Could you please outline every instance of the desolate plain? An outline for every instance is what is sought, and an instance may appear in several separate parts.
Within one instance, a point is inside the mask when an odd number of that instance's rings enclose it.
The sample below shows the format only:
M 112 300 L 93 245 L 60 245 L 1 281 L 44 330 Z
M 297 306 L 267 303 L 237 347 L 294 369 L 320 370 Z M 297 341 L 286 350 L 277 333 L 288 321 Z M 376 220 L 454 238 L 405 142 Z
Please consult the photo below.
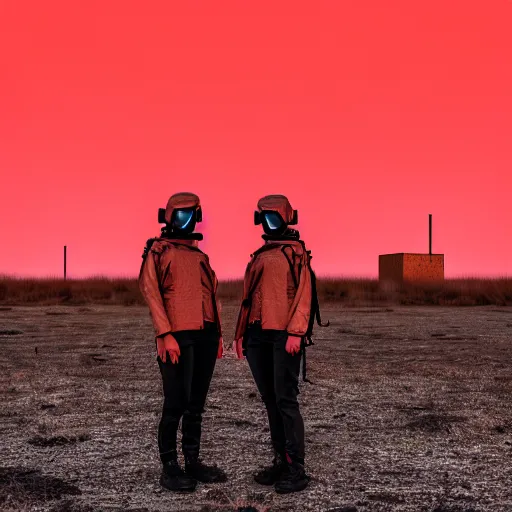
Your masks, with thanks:
M 512 503 L 512 307 L 480 307 L 396 306 L 350 308 L 330 302 L 323 312 L 331 327 L 316 329 L 315 346 L 308 350 L 308 370 L 313 384 L 302 384 L 300 396 L 307 434 L 307 467 L 313 479 L 306 492 L 282 497 L 252 482 L 251 473 L 271 458 L 265 414 L 245 361 L 235 360 L 229 352 L 217 365 L 204 419 L 203 459 L 220 464 L 229 474 L 228 484 L 200 486 L 193 495 L 174 495 L 158 487 L 159 467 L 156 444 L 156 431 L 162 400 L 150 320 L 145 306 L 16 306 L 0 308 L 0 439 L 0 509 L 5 510 L 51 510 L 55 512 L 124 511 L 186 511 L 243 510 L 248 503 L 260 510 L 332 511 L 511 511 Z M 237 305 L 233 303 L 223 305 L 226 347 L 232 337 Z

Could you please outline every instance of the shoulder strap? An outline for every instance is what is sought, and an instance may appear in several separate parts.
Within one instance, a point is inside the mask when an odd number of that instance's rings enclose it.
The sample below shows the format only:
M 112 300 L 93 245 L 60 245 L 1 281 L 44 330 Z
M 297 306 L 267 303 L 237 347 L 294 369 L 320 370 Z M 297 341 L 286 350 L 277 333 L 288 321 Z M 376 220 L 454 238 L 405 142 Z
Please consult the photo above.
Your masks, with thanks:
M 314 344 L 311 338 L 312 336 L 315 320 L 319 326 L 326 327 L 330 325 L 329 321 L 325 324 L 322 323 L 321 318 L 318 298 L 316 280 L 316 276 L 310 264 L 308 262 L 308 266 L 311 278 L 312 295 L 310 317 L 307 331 L 305 336 L 302 340 L 302 349 L 301 353 L 302 357 L 302 377 L 304 382 L 312 383 L 307 377 L 307 368 L 306 357 L 307 347 Z M 309 260 L 311 257 L 310 250 L 308 252 Z
M 142 255 L 142 259 L 145 260 L 152 246 L 156 239 L 157 238 L 152 238 L 148 239 Z
M 252 305 L 252 295 L 254 291 L 259 283 L 262 277 L 262 273 L 260 271 L 252 283 L 247 291 L 247 296 L 243 298 L 242 305 L 250 308 Z M 256 253 L 255 253 L 251 255 L 251 261 L 249 265 L 253 263 Z
M 306 335 L 306 338 L 308 342 L 307 345 L 313 345 L 311 338 L 313 331 L 315 320 L 317 324 L 322 327 L 327 327 L 331 324 L 328 320 L 325 324 L 322 323 L 320 310 L 317 291 L 316 276 L 313 270 L 309 264 L 309 270 L 311 278 L 312 294 L 311 309 L 308 328 Z
M 262 253 L 270 250 L 274 250 L 279 249 L 282 253 L 286 259 L 290 267 L 290 269 L 295 288 L 298 289 L 298 281 L 300 274 L 301 269 L 301 265 L 299 263 L 299 268 L 298 275 L 296 275 L 295 268 L 295 252 L 292 244 L 287 243 L 281 244 L 266 244 L 252 254 L 251 257 L 255 257 Z M 288 254 L 287 249 L 291 250 L 291 256 Z
M 208 265 L 204 262 L 201 262 L 200 265 L 203 269 L 206 275 L 211 287 L 211 297 L 213 310 L 215 319 L 215 323 L 216 323 L 219 331 L 219 335 L 222 336 L 221 327 L 221 322 L 220 315 L 218 311 L 215 292 L 213 279 L 210 271 L 209 264 Z
M 146 245 L 144 248 L 142 256 L 142 261 L 143 259 L 139 272 L 139 279 L 141 277 L 146 260 L 152 246 L 156 239 L 155 238 L 151 238 L 147 240 Z
M 289 265 L 292 278 L 294 282 L 295 289 L 297 289 L 299 285 L 299 280 L 301 268 L 300 263 L 297 275 L 296 276 L 295 269 L 295 253 L 292 246 L 288 244 L 281 246 L 281 251 L 285 257 Z M 291 249 L 292 254 L 291 259 L 286 250 Z

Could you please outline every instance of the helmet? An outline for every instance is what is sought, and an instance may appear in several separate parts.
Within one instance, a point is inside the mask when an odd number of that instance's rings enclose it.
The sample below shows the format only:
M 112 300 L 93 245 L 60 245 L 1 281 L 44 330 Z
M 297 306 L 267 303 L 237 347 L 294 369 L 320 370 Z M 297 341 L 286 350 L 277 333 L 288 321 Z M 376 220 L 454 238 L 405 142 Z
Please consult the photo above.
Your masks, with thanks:
M 258 209 L 254 215 L 254 221 L 256 225 L 261 224 L 266 234 L 271 235 L 281 235 L 287 230 L 289 225 L 297 224 L 298 220 L 298 211 L 293 209 L 288 199 L 283 195 L 269 195 L 262 198 L 258 201 Z
M 202 222 L 202 212 L 199 197 L 193 193 L 183 192 L 172 195 L 169 200 L 165 209 L 159 209 L 158 219 L 159 223 L 163 223 L 167 225 L 171 231 L 185 234 L 189 234 L 193 232 L 197 222 Z

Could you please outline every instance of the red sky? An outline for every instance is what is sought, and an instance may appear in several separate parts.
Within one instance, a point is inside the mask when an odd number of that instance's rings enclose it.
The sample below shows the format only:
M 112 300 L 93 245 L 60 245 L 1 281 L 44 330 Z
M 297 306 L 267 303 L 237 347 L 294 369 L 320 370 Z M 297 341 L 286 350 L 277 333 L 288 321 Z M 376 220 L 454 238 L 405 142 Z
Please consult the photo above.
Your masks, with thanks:
M 257 198 L 268 193 L 285 193 L 299 212 L 301 234 L 313 252 L 315 269 L 319 275 L 377 275 L 378 254 L 393 252 L 428 252 L 428 213 L 434 215 L 434 252 L 445 252 L 446 275 L 512 275 L 512 29 L 512 0 L 431 0 L 427 3 L 404 0 L 172 2 L 108 1 L 48 1 L 4 0 L 0 4 L 0 273 L 27 275 L 56 275 L 61 273 L 63 244 L 68 244 L 69 275 L 77 277 L 93 274 L 137 275 L 145 240 L 158 233 L 157 210 L 174 191 L 193 191 L 201 196 L 205 218 L 203 246 L 220 278 L 241 276 L 251 252 L 260 245 L 261 228 L 251 224 Z

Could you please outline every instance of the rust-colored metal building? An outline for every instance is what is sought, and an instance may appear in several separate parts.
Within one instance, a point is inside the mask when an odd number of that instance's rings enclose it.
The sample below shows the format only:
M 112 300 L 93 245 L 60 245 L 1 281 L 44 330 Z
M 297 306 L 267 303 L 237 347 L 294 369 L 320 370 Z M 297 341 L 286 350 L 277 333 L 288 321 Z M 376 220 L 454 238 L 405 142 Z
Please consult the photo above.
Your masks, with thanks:
M 379 255 L 379 281 L 391 281 L 400 283 L 405 282 L 440 282 L 444 281 L 444 254 L 428 254 L 398 253 L 396 254 Z
M 444 254 L 432 254 L 432 215 L 429 215 L 429 254 L 402 253 L 388 254 L 379 256 L 379 279 L 381 282 L 386 281 L 391 281 L 399 283 L 408 282 L 440 282 L 444 281 Z

